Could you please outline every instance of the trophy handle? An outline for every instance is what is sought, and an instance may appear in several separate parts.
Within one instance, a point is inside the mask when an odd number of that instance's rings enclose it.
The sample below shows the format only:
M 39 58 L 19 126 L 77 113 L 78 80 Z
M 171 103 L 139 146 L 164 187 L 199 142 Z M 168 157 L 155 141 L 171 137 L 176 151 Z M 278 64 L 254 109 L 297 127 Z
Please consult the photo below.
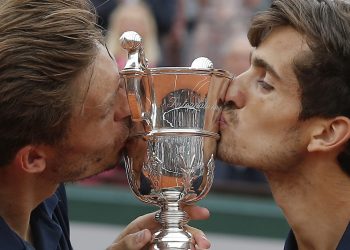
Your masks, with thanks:
M 143 202 L 148 204 L 152 204 L 158 206 L 160 205 L 153 199 L 149 198 L 148 198 L 140 193 L 140 185 L 141 185 L 140 181 L 140 176 L 137 176 L 141 174 L 142 173 L 136 173 L 133 168 L 134 163 L 135 164 L 132 159 L 126 156 L 124 156 L 124 163 L 125 163 L 127 179 L 130 187 L 136 197 Z
M 150 84 L 149 77 L 148 79 L 149 72 L 148 65 L 148 61 L 145 56 L 144 51 L 142 44 L 142 39 L 139 34 L 133 31 L 124 32 L 120 38 L 121 45 L 128 53 L 128 59 L 124 68 L 121 72 L 121 76 L 124 78 L 126 91 L 130 110 L 132 119 L 137 122 L 142 122 L 146 133 L 152 130 L 150 108 L 152 104 L 152 100 L 146 100 L 147 96 L 151 96 L 147 93 L 152 90 Z

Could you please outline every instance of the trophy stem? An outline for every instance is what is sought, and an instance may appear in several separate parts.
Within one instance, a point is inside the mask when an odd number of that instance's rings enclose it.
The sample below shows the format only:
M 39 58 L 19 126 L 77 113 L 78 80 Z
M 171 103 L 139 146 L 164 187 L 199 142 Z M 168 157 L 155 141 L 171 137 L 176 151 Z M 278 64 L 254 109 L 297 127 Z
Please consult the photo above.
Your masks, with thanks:
M 167 250 L 174 249 L 185 250 L 189 250 L 196 249 L 192 241 L 192 235 L 188 232 L 184 230 L 184 225 L 189 221 L 189 217 L 186 212 L 183 211 L 179 205 L 179 202 L 175 201 L 169 201 L 162 204 L 161 209 L 156 215 L 156 219 L 163 227 L 156 233 L 150 249 L 153 250 Z

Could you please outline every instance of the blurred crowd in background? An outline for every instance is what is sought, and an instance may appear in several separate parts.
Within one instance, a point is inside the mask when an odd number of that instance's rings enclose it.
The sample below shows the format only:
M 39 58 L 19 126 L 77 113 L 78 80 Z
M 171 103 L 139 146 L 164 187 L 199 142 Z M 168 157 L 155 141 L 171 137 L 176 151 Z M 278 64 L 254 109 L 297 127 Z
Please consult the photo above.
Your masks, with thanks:
M 192 61 L 196 58 L 202 56 L 209 58 L 213 63 L 215 68 L 227 70 L 237 76 L 249 67 L 249 55 L 252 50 L 247 38 L 247 32 L 251 18 L 257 11 L 262 11 L 270 5 L 271 0 L 91 0 L 96 8 L 99 18 L 98 23 L 104 30 L 109 50 L 115 57 L 120 70 L 124 67 L 127 57 L 126 52 L 120 47 L 119 38 L 123 32 L 130 30 L 136 31 L 143 39 L 145 53 L 151 67 L 178 66 L 190 66 Z M 216 161 L 214 187 L 221 189 L 229 189 L 233 186 L 244 188 L 253 192 L 260 192 L 261 187 L 265 187 L 266 181 L 263 175 L 252 169 L 241 166 L 230 166 L 224 162 Z M 84 183 L 91 184 L 104 182 L 113 183 L 126 183 L 123 166 L 118 169 L 105 173 L 94 179 L 89 180 Z M 254 188 L 257 184 L 258 189 Z

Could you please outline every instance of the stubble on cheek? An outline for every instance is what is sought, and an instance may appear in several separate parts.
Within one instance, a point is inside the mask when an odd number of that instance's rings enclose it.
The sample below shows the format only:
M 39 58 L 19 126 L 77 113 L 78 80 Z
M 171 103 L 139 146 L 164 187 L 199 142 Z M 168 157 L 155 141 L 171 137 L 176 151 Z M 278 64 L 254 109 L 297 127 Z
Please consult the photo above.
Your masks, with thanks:
M 72 160 L 69 156 L 65 155 L 61 155 L 61 156 L 54 159 L 48 163 L 49 167 L 47 169 L 45 173 L 45 178 L 56 183 L 75 181 L 79 179 L 82 174 L 87 171 L 89 163 L 88 165 L 85 160 L 83 161 L 77 161 L 76 159 Z
M 239 120 L 238 115 L 235 109 L 229 109 L 225 111 L 224 116 L 226 120 L 226 125 L 221 131 L 221 138 L 218 144 L 218 148 L 217 155 L 219 159 L 230 164 L 235 165 L 240 165 L 245 166 L 250 163 L 250 153 L 247 149 L 247 145 L 244 144 L 244 141 L 239 141 L 242 139 L 244 140 L 242 133 L 238 130 L 242 130 L 239 127 L 241 121 Z
M 236 140 L 231 130 L 234 129 L 230 127 L 226 127 L 226 128 L 222 130 L 221 135 L 220 142 L 219 140 L 218 146 L 217 155 L 219 159 L 226 162 L 231 164 L 235 163 L 235 151 L 237 146 L 236 144 Z
M 225 116 L 227 120 L 227 126 L 231 128 L 233 128 L 237 126 L 238 124 L 238 118 L 237 113 L 233 110 L 229 110 L 225 112 L 226 115 Z

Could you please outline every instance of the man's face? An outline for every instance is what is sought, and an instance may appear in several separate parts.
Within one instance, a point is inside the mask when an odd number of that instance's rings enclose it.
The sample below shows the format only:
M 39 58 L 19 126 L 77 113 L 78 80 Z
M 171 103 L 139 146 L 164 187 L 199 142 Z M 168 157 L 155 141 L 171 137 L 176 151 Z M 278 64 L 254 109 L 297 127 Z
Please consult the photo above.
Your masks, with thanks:
M 73 181 L 91 176 L 113 167 L 117 165 L 120 159 L 122 149 L 129 134 L 129 111 L 124 88 L 119 80 L 118 69 L 114 60 L 110 56 L 107 51 L 103 46 L 99 46 L 97 56 L 92 66 L 82 74 L 78 78 L 76 82 L 78 91 L 77 99 L 74 103 L 73 116 L 70 122 L 67 139 L 60 146 L 56 147 L 50 165 L 51 178 L 58 182 L 67 181 Z
M 300 34 L 290 27 L 281 27 L 273 30 L 258 47 L 252 53 L 250 68 L 244 73 L 237 77 L 229 87 L 226 97 L 225 104 L 220 123 L 221 137 L 218 150 L 219 158 L 231 163 L 258 168 L 266 171 L 271 170 L 285 170 L 301 161 L 306 150 L 307 144 L 307 122 L 298 121 L 298 117 L 301 110 L 299 87 L 297 79 L 293 71 L 293 60 L 295 56 L 308 50 L 308 47 Z

